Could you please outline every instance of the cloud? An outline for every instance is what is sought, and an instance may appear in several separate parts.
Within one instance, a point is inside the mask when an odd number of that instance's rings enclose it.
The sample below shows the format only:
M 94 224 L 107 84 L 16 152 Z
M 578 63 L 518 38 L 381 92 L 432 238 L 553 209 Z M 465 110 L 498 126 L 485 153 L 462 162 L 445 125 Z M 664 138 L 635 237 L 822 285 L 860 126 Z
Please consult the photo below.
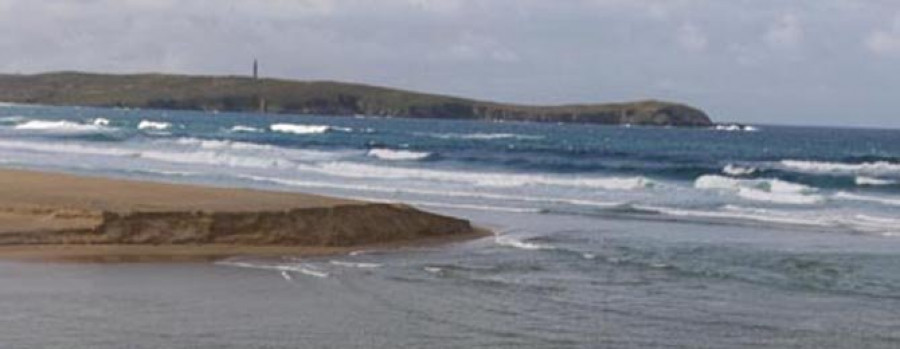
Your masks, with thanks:
M 448 48 L 447 52 L 447 56 L 453 59 L 459 60 L 478 61 L 492 61 L 509 63 L 519 61 L 520 57 L 517 53 L 501 44 L 495 39 L 486 35 L 480 35 L 470 32 L 465 32 L 457 41 Z
M 676 40 L 680 46 L 690 51 L 702 51 L 706 50 L 709 41 L 706 34 L 700 29 L 692 23 L 685 23 L 679 27 L 676 33 Z
M 259 58 L 264 76 L 294 79 L 323 79 L 352 81 L 470 97 L 524 103 L 573 103 L 662 98 L 685 102 L 744 121 L 777 122 L 785 119 L 835 123 L 900 124 L 893 111 L 900 107 L 891 92 L 900 89 L 895 60 L 873 59 L 879 56 L 900 57 L 900 4 L 891 0 L 798 0 L 787 3 L 775 0 L 575 0 L 565 1 L 525 0 L 0 0 L 0 72 L 25 73 L 64 70 L 209 74 L 246 74 L 253 58 Z M 828 95 L 808 86 L 829 86 Z
M 876 54 L 883 55 L 900 55 L 900 13 L 894 17 L 894 18 L 889 29 L 876 30 L 870 33 L 864 40 L 864 46 L 870 51 Z
M 406 0 L 408 4 L 414 8 L 428 12 L 447 14 L 455 13 L 461 10 L 464 6 L 461 0 Z
M 782 14 L 775 22 L 770 25 L 763 37 L 764 42 L 769 46 L 775 48 L 793 48 L 800 44 L 804 38 L 804 32 L 799 18 L 793 14 Z

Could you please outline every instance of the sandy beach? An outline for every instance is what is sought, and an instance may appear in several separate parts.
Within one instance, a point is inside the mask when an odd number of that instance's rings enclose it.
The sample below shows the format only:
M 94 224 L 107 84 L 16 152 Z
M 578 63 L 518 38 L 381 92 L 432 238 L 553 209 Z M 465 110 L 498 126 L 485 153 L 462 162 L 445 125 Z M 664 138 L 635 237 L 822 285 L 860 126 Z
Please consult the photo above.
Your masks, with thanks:
M 18 170 L 0 170 L 0 258 L 26 260 L 111 261 L 204 261 L 240 255 L 276 256 L 280 255 L 307 256 L 343 253 L 361 249 L 386 248 L 437 243 L 481 236 L 487 232 L 473 228 L 468 221 L 429 213 L 405 205 L 364 202 L 304 194 L 243 189 L 219 188 L 100 178 Z

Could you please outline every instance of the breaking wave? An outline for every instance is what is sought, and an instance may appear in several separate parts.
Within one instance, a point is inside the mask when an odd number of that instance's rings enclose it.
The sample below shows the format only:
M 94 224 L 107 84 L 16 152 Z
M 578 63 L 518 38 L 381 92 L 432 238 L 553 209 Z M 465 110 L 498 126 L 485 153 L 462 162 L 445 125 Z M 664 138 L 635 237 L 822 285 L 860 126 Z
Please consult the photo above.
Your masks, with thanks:
M 641 209 L 656 212 L 665 216 L 682 218 L 692 220 L 723 222 L 754 222 L 770 224 L 777 226 L 783 225 L 800 227 L 836 229 L 849 229 L 858 233 L 877 234 L 885 235 L 885 233 L 895 231 L 900 224 L 900 220 L 893 218 L 887 218 L 842 212 L 825 212 L 817 210 L 783 210 L 727 205 L 719 209 L 707 210 L 676 208 L 653 206 L 637 206 Z
M 462 183 L 488 187 L 519 187 L 539 185 L 546 186 L 576 187 L 611 190 L 635 190 L 651 188 L 655 186 L 655 182 L 642 176 L 630 177 L 594 177 L 534 174 L 487 172 L 478 173 L 418 168 L 409 168 L 380 166 L 346 162 L 331 162 L 315 166 L 306 166 L 301 169 L 342 177 L 359 178 L 411 179 Z
M 384 160 L 405 161 L 423 160 L 429 158 L 432 154 L 428 152 L 419 152 L 407 150 L 378 149 L 370 149 L 367 154 L 369 156 Z
M 17 130 L 66 133 L 73 133 L 98 132 L 108 130 L 104 125 L 89 124 L 85 124 L 69 121 L 30 120 L 12 127 Z
M 323 125 L 310 125 L 300 124 L 278 123 L 270 125 L 269 129 L 274 132 L 297 134 L 323 134 L 330 131 L 353 132 L 352 128 Z
M 855 181 L 856 185 L 863 186 L 880 186 L 897 184 L 897 180 L 890 180 L 864 176 L 856 176 Z
M 487 140 L 508 139 L 531 140 L 543 139 L 545 136 L 535 135 L 528 135 L 508 133 L 422 133 L 421 135 L 442 139 L 451 139 L 474 140 Z
M 499 245 L 509 247 L 526 250 L 551 250 L 555 247 L 525 241 L 508 236 L 504 235 L 497 235 L 495 238 L 495 243 Z
M 900 173 L 900 163 L 896 163 L 884 161 L 857 163 L 827 162 L 798 160 L 783 160 L 779 163 L 784 167 L 793 170 L 804 172 L 819 173 L 847 173 L 870 174 L 878 175 L 879 174 L 893 174 Z
M 820 203 L 824 201 L 824 197 L 815 193 L 817 189 L 804 185 L 785 181 L 778 179 L 739 179 L 715 175 L 705 175 L 696 179 L 694 184 L 697 189 L 714 189 L 735 191 L 737 195 L 745 199 L 757 201 L 763 201 L 782 204 L 795 204 L 799 205 Z
M 839 192 L 834 195 L 835 198 L 849 200 L 876 203 L 893 206 L 900 206 L 900 199 L 891 198 L 879 196 L 875 196 L 863 195 L 846 192 Z
M 230 132 L 237 133 L 256 133 L 263 132 L 263 130 L 258 128 L 248 126 L 240 125 L 236 125 L 236 126 L 231 127 Z
M 757 172 L 757 168 L 751 167 L 745 167 L 731 164 L 727 164 L 722 170 L 723 173 L 728 175 L 735 176 L 744 176 L 753 174 Z
M 203 149 L 222 150 L 273 150 L 275 147 L 267 145 L 244 142 L 225 140 L 209 140 L 193 138 L 180 138 L 174 141 L 177 144 L 198 147 Z
M 711 128 L 716 131 L 739 132 L 756 132 L 760 130 L 757 127 L 748 125 L 732 124 L 723 124 L 721 125 L 717 125 Z
M 140 130 L 151 130 L 160 131 L 169 129 L 172 126 L 171 123 L 146 120 L 142 120 L 136 127 Z

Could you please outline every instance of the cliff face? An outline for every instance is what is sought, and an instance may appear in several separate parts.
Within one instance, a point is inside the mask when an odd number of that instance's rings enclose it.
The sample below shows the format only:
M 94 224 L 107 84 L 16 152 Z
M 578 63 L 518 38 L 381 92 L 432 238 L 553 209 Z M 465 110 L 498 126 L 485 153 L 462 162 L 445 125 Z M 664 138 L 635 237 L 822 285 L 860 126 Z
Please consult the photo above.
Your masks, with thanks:
M 405 241 L 459 235 L 471 234 L 475 231 L 468 221 L 425 212 L 403 205 L 367 203 L 274 211 L 223 212 L 183 211 L 161 212 L 85 212 L 75 217 L 55 217 L 60 223 L 71 222 L 66 228 L 1 233 L 0 245 L 115 244 L 173 245 L 190 244 L 224 244 L 250 246 L 351 246 Z
M 135 75 L 110 75 L 75 73 L 53 73 L 34 75 L 0 75 L 0 101 L 38 104 L 197 110 L 210 110 L 246 112 L 258 111 L 264 106 L 267 112 L 281 113 L 332 115 L 367 115 L 424 118 L 492 120 L 686 126 L 709 126 L 713 123 L 703 111 L 686 105 L 659 101 L 644 101 L 628 103 L 548 106 L 531 106 L 496 103 L 355 84 L 331 82 L 309 82 L 268 79 L 255 80 L 241 77 L 201 77 L 149 74 Z

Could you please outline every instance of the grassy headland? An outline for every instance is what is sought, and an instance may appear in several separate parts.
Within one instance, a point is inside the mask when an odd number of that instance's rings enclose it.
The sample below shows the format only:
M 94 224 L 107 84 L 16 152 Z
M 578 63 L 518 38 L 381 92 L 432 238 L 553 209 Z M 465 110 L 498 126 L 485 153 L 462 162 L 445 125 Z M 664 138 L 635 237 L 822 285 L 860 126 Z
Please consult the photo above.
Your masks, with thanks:
M 271 113 L 332 115 L 338 116 L 363 115 L 420 118 L 553 122 L 674 126 L 711 126 L 710 118 L 701 110 L 682 104 L 650 100 L 625 103 L 536 106 L 498 103 L 357 84 L 326 81 L 296 81 L 228 76 L 219 77 L 152 74 L 119 75 L 61 72 L 31 75 L 0 75 L 0 101 L 32 104 L 189 110 L 211 110 L 241 112 L 254 112 L 264 110 Z

